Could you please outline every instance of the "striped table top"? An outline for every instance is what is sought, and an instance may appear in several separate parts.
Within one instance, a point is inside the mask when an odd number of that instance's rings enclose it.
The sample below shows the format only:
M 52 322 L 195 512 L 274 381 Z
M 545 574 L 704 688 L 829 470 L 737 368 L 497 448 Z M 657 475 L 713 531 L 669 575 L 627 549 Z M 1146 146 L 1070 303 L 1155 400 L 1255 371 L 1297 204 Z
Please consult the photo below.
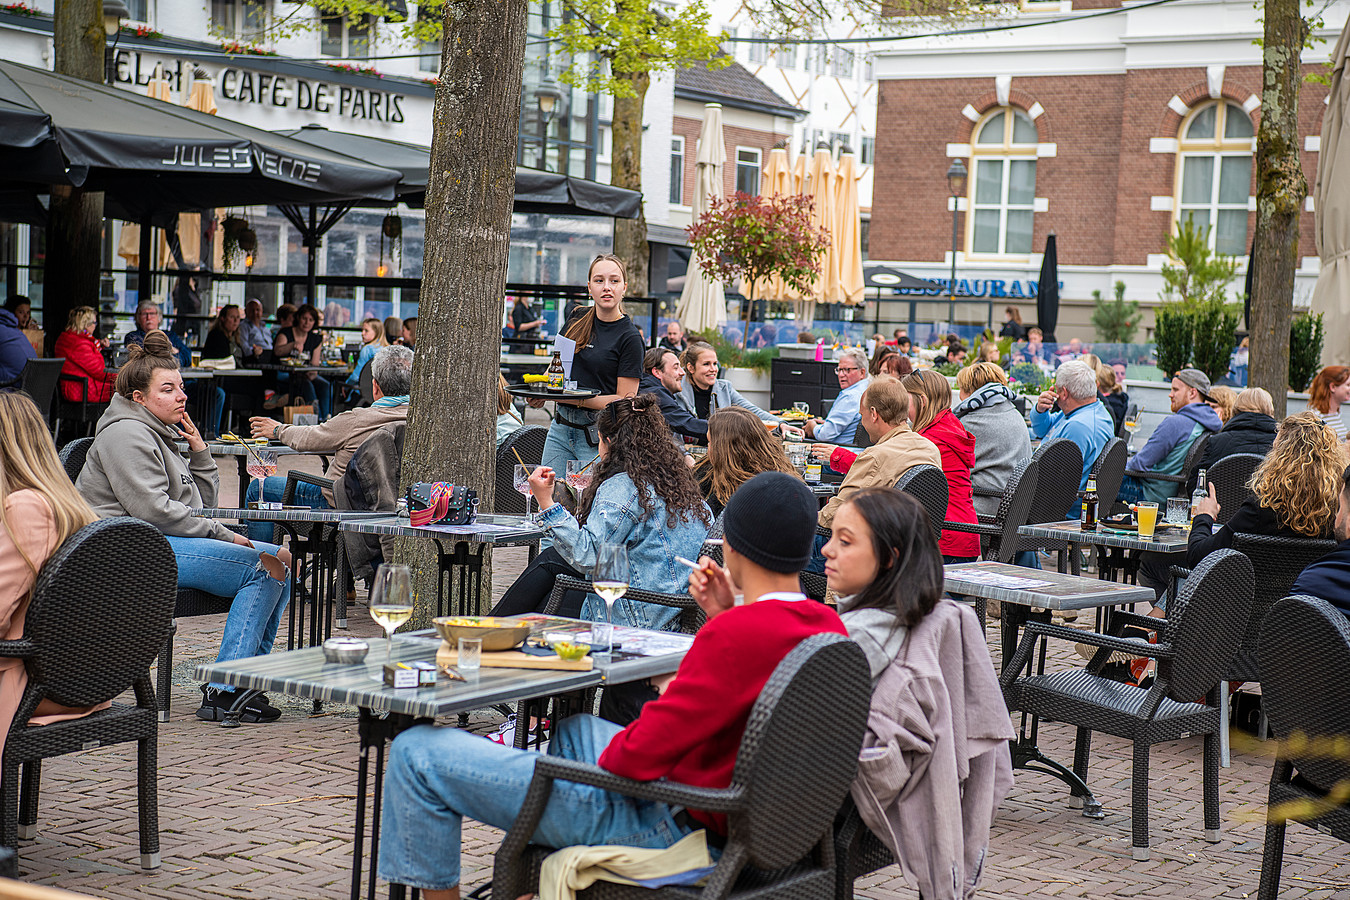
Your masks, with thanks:
M 388 516 L 384 512 L 302 508 L 298 509 L 264 510 L 241 508 L 193 508 L 189 511 L 196 516 L 215 519 L 243 519 L 257 521 L 288 521 L 328 523 Z
M 1019 605 L 1062 610 L 1075 610 L 1134 603 L 1154 602 L 1154 592 L 1149 588 L 995 562 L 984 561 L 972 563 L 955 563 L 944 566 L 944 589 L 951 593 L 980 597 Z
M 417 528 L 411 526 L 408 519 L 386 515 L 381 517 L 342 521 L 339 526 L 342 531 L 435 539 L 450 539 L 459 541 L 505 545 L 537 542 L 544 536 L 544 529 L 530 523 L 522 516 L 479 514 L 474 524 L 463 526 L 436 525 Z
M 1183 551 L 1187 549 L 1188 535 L 1185 531 L 1172 529 L 1156 533 L 1152 540 L 1143 540 L 1133 533 L 1116 533 L 1103 530 L 1105 526 L 1094 532 L 1084 532 L 1075 520 L 1050 523 L 1025 525 L 1018 529 L 1019 535 L 1036 538 L 1062 540 L 1074 544 L 1084 544 L 1167 553 Z
M 208 441 L 207 448 L 213 456 L 248 456 L 248 450 L 243 444 L 231 442 Z M 298 451 L 283 444 L 272 442 L 265 444 L 255 444 L 251 443 L 247 446 L 255 450 L 268 450 L 280 456 L 289 455 L 329 455 L 319 453 L 315 451 Z M 188 448 L 187 441 L 177 441 L 179 451 L 186 452 Z

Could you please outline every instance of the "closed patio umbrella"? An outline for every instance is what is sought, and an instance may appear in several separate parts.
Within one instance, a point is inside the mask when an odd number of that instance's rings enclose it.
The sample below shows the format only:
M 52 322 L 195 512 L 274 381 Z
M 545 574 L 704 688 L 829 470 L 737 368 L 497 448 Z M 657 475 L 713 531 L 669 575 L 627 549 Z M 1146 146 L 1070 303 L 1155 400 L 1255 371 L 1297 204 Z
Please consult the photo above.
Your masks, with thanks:
M 1350 86 L 1346 82 L 1347 59 L 1350 55 L 1350 23 L 1346 25 L 1332 55 L 1333 73 L 1327 108 L 1324 114 L 1317 177 L 1314 189 L 1314 220 L 1316 245 L 1322 266 L 1311 299 L 1312 311 L 1324 313 L 1325 340 L 1322 363 L 1345 364 L 1350 361 L 1350 195 Z
M 838 289 L 839 301 L 849 305 L 856 305 L 862 301 L 865 288 L 862 263 L 861 238 L 861 225 L 858 194 L 858 172 L 853 152 L 843 152 L 839 160 L 836 191 L 836 212 L 835 225 L 831 235 L 831 250 L 838 260 L 839 285 Z
M 1058 286 L 1056 237 L 1053 232 L 1047 236 L 1037 292 L 1037 326 L 1042 330 L 1044 343 L 1056 343 L 1055 332 L 1057 324 L 1060 300 Z
M 770 152 L 761 175 L 760 194 L 766 199 L 783 196 L 790 196 L 797 193 L 791 163 L 788 158 L 786 149 L 776 146 Z M 798 299 L 796 292 L 792 291 L 779 277 L 773 276 L 755 284 L 754 297 L 768 301 L 781 301 L 788 302 Z
M 811 160 L 806 173 L 805 193 L 814 201 L 811 219 L 813 225 L 832 234 L 835 226 L 836 170 L 829 150 L 823 146 L 818 148 Z M 820 302 L 838 302 L 839 276 L 838 261 L 832 239 L 831 246 L 820 257 L 820 273 L 814 283 L 812 292 L 796 303 L 796 316 L 800 326 L 810 328 L 814 321 L 815 303 Z
M 726 161 L 721 104 L 711 103 L 706 105 L 705 118 L 700 133 L 696 158 L 695 190 L 692 205 L 692 221 L 696 222 L 711 206 L 714 199 L 724 196 L 723 174 Z M 677 313 L 686 330 L 697 331 L 719 327 L 726 322 L 726 306 L 723 284 L 718 280 L 706 276 L 698 265 L 696 255 L 691 257 Z

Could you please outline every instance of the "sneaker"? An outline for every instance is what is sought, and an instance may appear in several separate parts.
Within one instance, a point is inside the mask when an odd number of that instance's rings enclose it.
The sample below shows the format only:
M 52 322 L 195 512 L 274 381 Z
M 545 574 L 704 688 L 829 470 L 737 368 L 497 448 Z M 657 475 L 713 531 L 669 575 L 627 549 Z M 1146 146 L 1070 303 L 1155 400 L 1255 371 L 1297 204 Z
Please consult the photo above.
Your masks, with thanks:
M 232 690 L 222 690 L 203 685 L 201 689 L 203 696 L 202 703 L 196 713 L 198 718 L 208 721 L 224 721 L 236 698 L 236 692 Z M 245 723 L 262 723 L 275 721 L 280 717 L 281 711 L 269 703 L 265 695 L 256 693 L 245 703 L 238 720 Z

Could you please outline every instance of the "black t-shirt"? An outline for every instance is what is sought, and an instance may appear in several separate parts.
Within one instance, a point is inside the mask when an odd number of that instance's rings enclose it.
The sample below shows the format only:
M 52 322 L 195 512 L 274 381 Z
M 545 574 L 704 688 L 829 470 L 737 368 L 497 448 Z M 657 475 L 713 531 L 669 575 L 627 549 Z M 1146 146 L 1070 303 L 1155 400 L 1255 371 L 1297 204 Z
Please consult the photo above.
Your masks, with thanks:
M 625 377 L 637 380 L 641 378 L 644 349 L 641 337 L 636 327 L 627 315 L 613 322 L 605 322 L 595 318 L 590 344 L 586 348 L 578 347 L 572 365 L 572 380 L 576 381 L 579 388 L 597 390 L 604 394 L 617 394 L 617 379 Z
M 323 338 L 318 329 L 313 329 L 307 334 L 303 348 L 304 355 L 308 358 L 312 355 L 313 350 L 321 346 Z M 295 340 L 294 333 L 292 328 L 288 326 L 279 330 L 277 334 L 278 339 L 284 337 L 290 344 L 295 345 Z M 294 352 L 294 345 L 291 351 Z
M 516 302 L 513 307 L 511 315 L 515 338 L 527 338 L 536 336 L 539 330 L 539 326 L 524 330 L 520 329 L 523 323 L 539 320 L 540 316 L 525 302 Z
M 207 333 L 202 352 L 203 359 L 220 359 L 233 356 L 237 361 L 241 361 L 243 353 L 242 347 L 237 341 L 233 341 L 220 329 L 213 328 Z

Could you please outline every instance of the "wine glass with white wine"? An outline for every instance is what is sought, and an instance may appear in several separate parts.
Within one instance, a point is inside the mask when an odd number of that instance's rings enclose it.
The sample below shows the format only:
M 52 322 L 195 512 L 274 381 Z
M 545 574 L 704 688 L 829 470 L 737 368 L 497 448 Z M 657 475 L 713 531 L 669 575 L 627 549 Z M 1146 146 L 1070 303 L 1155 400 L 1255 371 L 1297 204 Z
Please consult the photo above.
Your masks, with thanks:
M 1141 411 L 1137 410 L 1131 412 L 1127 412 L 1123 420 L 1123 425 L 1129 436 L 1127 439 L 1127 450 L 1132 448 L 1133 436 L 1139 430 L 1140 426 Z
M 594 590 L 606 604 L 606 623 L 593 623 L 592 630 L 596 644 L 603 642 L 605 648 L 597 652 L 610 653 L 613 647 L 613 603 L 625 595 L 629 587 L 629 562 L 625 544 L 604 544 L 598 549 L 592 584 Z
M 386 633 L 388 640 L 386 654 L 386 663 L 390 662 L 393 635 L 397 628 L 410 619 L 413 611 L 413 598 L 410 569 L 407 565 L 395 564 L 382 564 L 378 569 L 369 599 L 369 611 L 372 618 Z

